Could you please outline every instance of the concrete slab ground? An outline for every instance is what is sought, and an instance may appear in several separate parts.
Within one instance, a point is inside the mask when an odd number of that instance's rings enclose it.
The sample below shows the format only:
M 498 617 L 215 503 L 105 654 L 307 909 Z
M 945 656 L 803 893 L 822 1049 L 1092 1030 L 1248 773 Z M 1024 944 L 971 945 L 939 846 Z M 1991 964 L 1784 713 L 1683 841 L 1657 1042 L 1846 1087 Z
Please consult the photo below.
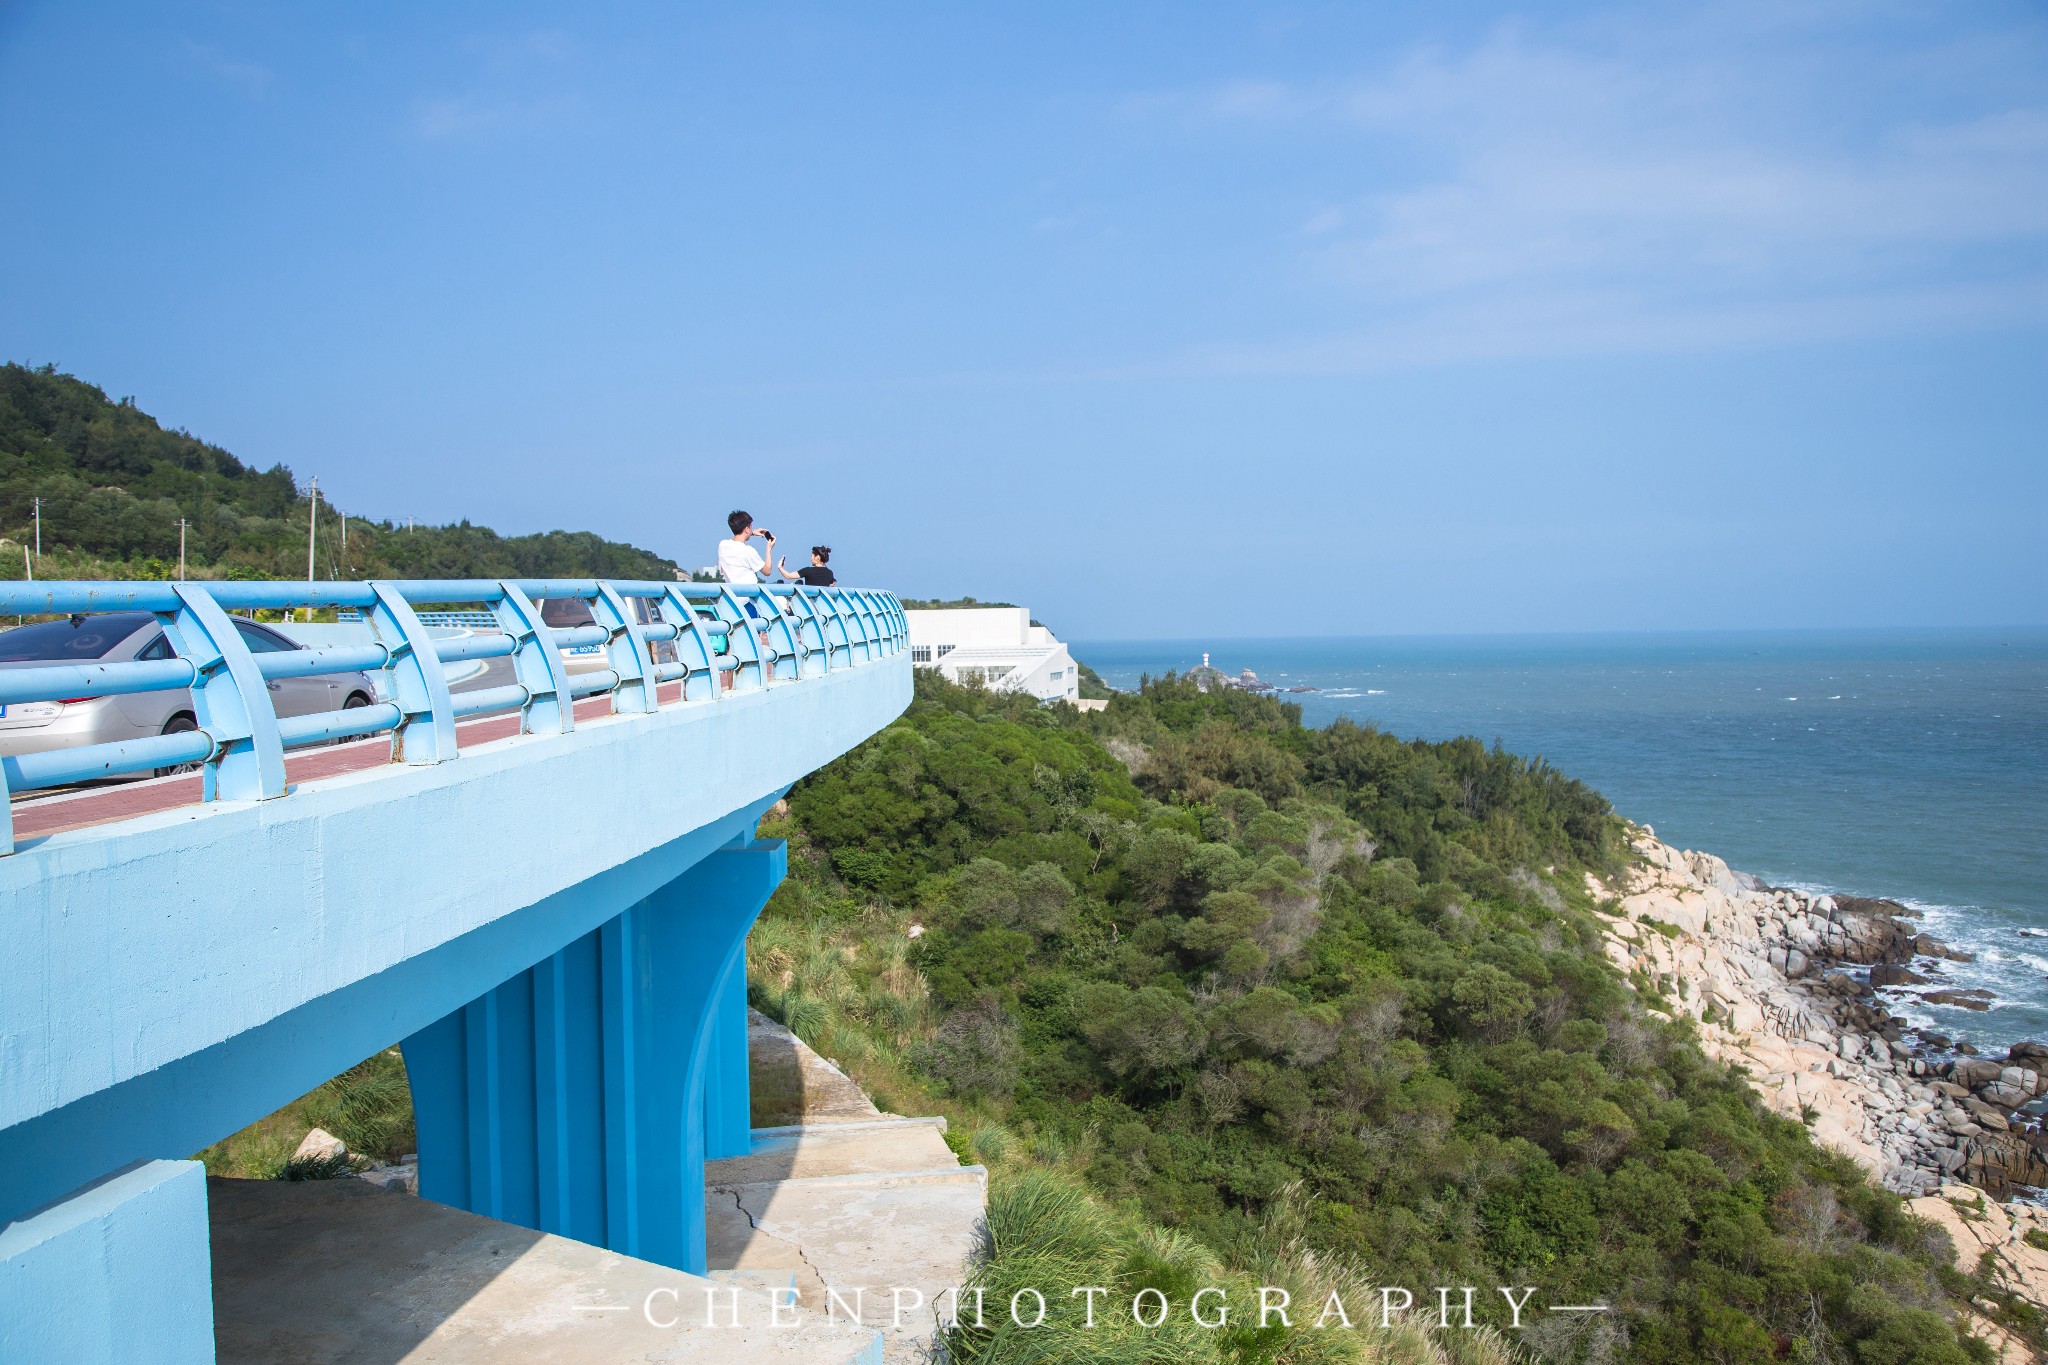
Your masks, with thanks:
M 937 1329 L 935 1309 L 951 1309 L 947 1291 L 960 1285 L 985 1236 L 986 1172 L 981 1166 L 962 1166 L 944 1140 L 945 1119 L 883 1116 L 850 1079 L 779 1025 L 751 1012 L 749 1032 L 757 1121 L 771 1117 L 785 1121 L 755 1128 L 751 1153 L 706 1164 L 710 1278 L 757 1289 L 794 1288 L 802 1305 L 823 1308 L 828 1292 L 885 1333 L 887 1361 L 909 1362 L 929 1360 Z M 780 1098 L 763 1107 L 763 1092 Z
M 776 1022 L 751 1007 L 748 1012 L 748 1037 L 753 1125 L 757 1128 L 791 1125 L 816 1125 L 879 1118 L 882 1114 L 855 1082 Z
M 784 1305 L 779 1328 L 768 1291 L 744 1286 L 725 1286 L 567 1239 L 531 1231 L 354 1180 L 294 1182 L 208 1180 L 218 1360 L 221 1365 L 621 1365 L 875 1365 L 881 1354 L 875 1332 Z M 716 1325 L 707 1325 L 708 1291 L 716 1291 Z

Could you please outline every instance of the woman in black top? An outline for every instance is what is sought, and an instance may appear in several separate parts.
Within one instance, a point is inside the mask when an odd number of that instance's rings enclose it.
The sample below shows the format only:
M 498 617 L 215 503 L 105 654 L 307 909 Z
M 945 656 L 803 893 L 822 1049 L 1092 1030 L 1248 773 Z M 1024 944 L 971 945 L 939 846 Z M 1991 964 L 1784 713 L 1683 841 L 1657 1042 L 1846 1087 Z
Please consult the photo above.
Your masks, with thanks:
M 836 585 L 836 576 L 828 566 L 831 549 L 827 546 L 814 546 L 811 551 L 811 564 L 793 573 L 788 569 L 786 558 L 780 562 L 780 571 L 787 580 L 801 582 L 807 586 L 818 587 L 828 587 Z

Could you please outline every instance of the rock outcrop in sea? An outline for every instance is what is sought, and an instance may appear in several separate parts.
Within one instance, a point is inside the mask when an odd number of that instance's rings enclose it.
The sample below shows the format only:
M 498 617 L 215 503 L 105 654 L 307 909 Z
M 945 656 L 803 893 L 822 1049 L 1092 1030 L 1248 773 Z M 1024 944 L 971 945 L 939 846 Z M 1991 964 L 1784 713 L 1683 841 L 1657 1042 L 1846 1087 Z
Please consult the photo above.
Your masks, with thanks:
M 1714 1059 L 1743 1069 L 1769 1108 L 1806 1123 L 1816 1140 L 1851 1157 L 1887 1187 L 1909 1197 L 1914 1211 L 1945 1225 L 1958 1224 L 1957 1207 L 1982 1206 L 1982 1193 L 2002 1201 L 2048 1188 L 2048 1137 L 2039 1118 L 2048 1089 L 2048 1043 L 2016 1041 L 2001 1059 L 1973 1056 L 1891 1014 L 1879 990 L 1935 982 L 1941 961 L 1963 957 L 1916 927 L 1911 910 L 1891 901 L 1822 895 L 1768 886 L 1709 854 L 1677 850 L 1638 825 L 1632 842 L 1639 859 L 1618 888 L 1587 879 L 1607 922 L 1607 953 L 1616 966 L 1695 1023 L 1703 1048 Z M 1983 1250 L 1992 1250 L 2011 1289 L 2040 1304 L 2048 1298 L 2048 1211 L 2020 1201 L 1999 1210 L 1997 1248 L 1966 1237 L 1970 1270 Z

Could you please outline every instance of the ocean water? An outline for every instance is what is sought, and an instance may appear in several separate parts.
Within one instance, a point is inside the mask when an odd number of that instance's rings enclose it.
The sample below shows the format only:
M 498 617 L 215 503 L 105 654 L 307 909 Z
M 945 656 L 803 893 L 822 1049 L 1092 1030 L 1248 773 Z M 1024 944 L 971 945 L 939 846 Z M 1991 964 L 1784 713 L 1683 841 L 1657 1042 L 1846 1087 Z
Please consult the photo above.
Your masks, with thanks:
M 1982 1046 L 2048 1035 L 2048 629 L 1084 642 L 1071 648 L 1115 687 L 1210 661 L 1232 675 L 1246 667 L 1277 686 L 1308 685 L 1320 690 L 1291 696 L 1311 726 L 1346 717 L 1406 737 L 1441 739 L 1466 734 L 1535 756 L 1600 790 L 1624 816 L 1652 825 L 1666 842 L 1712 852 L 1774 884 L 1892 898 L 1923 912 L 1926 931 L 1978 955 L 1975 964 L 1944 964 L 1944 985 L 1985 987 L 1998 997 L 1988 1013 L 1921 1005 L 1910 992 L 1891 995 L 1892 1009 L 1916 1023 Z

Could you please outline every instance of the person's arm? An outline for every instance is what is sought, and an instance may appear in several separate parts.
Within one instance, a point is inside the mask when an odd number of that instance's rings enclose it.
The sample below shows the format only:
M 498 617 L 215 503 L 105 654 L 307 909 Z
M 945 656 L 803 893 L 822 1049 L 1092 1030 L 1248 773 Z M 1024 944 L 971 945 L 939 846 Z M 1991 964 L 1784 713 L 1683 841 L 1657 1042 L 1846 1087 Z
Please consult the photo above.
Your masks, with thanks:
M 777 566 L 779 572 L 786 581 L 795 582 L 801 581 L 801 576 L 789 570 L 787 564 L 786 557 L 783 557 Z

